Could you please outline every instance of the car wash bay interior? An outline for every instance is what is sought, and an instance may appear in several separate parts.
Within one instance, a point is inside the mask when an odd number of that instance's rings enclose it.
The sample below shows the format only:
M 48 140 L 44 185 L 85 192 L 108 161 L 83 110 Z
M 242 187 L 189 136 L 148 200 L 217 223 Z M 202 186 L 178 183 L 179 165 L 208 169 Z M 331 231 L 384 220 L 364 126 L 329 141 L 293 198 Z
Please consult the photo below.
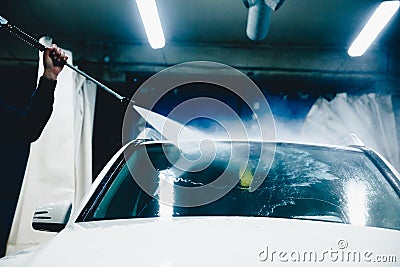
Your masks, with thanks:
M 250 68 L 244 72 L 250 77 L 261 87 L 277 120 L 290 124 L 290 130 L 295 132 L 300 130 L 302 123 L 318 97 L 323 97 L 329 100 L 333 99 L 337 93 L 348 93 L 352 95 L 358 95 L 372 93 L 392 95 L 394 111 L 398 134 L 399 128 L 400 111 L 398 103 L 399 99 L 398 62 L 395 58 L 384 55 L 376 55 L 374 59 L 367 60 L 363 58 L 356 61 L 366 61 L 361 65 L 352 63 L 352 58 L 347 58 L 342 50 L 342 60 L 347 62 L 352 68 L 335 70 L 337 64 L 342 64 L 330 59 L 339 57 L 340 51 L 335 55 L 323 55 L 324 51 L 296 51 L 292 49 L 284 62 L 285 68 L 279 71 Z M 93 137 L 93 166 L 94 178 L 110 157 L 118 150 L 122 143 L 121 134 L 122 122 L 126 107 L 103 91 L 98 91 L 97 96 Z M 101 63 L 88 63 L 86 68 L 92 73 L 101 73 L 99 77 L 107 80 L 110 85 L 124 95 L 130 95 L 140 87 L 141 83 L 155 74 L 155 70 L 151 71 L 113 70 L 121 66 L 113 66 L 110 70 Z M 28 90 L 35 83 L 36 77 L 35 66 L 3 66 L 1 72 L 4 88 L 21 88 L 18 90 Z M 311 62 L 305 62 L 302 67 L 298 62 L 304 60 L 305 53 L 314 53 L 318 55 L 311 55 L 318 59 Z M 165 101 L 165 111 L 172 108 L 168 104 L 172 101 Z M 279 62 L 272 63 L 268 58 L 266 63 L 277 66 Z M 155 69 L 153 66 L 141 66 L 141 68 Z M 319 58 L 327 57 L 326 61 L 320 62 Z M 18 79 L 22 74 L 26 79 Z M 161 106 L 158 112 L 164 113 Z M 280 49 L 277 53 L 286 53 Z M 378 64 L 382 69 L 376 70 Z M 199 47 L 198 52 L 205 48 Z M 299 58 L 294 58 L 295 52 Z M 308 71 L 303 68 L 313 69 Z M 227 48 L 227 54 L 231 53 Z M 188 96 L 182 95 L 182 99 Z M 387 67 L 388 63 L 393 65 Z M 275 52 L 270 52 L 275 56 Z M 122 65 L 124 69 L 128 67 Z M 204 91 L 207 86 L 203 86 Z
M 154 50 L 149 45 L 134 1 L 122 1 L 119 6 L 109 1 L 71 1 L 67 3 L 42 1 L 8 1 L 0 3 L 0 14 L 36 37 L 49 35 L 61 46 L 74 54 L 74 64 L 123 95 L 131 97 L 146 79 L 167 67 L 190 61 L 210 61 L 222 63 L 240 70 L 257 84 L 267 99 L 275 119 L 278 138 L 287 139 L 306 135 L 309 142 L 313 137 L 310 131 L 322 136 L 324 131 L 316 131 L 311 126 L 304 130 L 305 123 L 310 123 L 310 110 L 317 110 L 316 103 L 320 103 L 318 112 L 329 107 L 330 119 L 324 119 L 326 123 L 341 123 L 328 126 L 338 129 L 350 129 L 357 134 L 357 129 L 343 127 L 343 114 L 349 114 L 348 107 L 353 107 L 351 119 L 363 120 L 367 116 L 371 124 L 358 134 L 373 139 L 374 143 L 368 145 L 382 147 L 381 153 L 393 159 L 393 164 L 399 169 L 400 119 L 400 57 L 399 44 L 400 16 L 396 15 L 367 52 L 362 57 L 350 57 L 346 51 L 368 18 L 381 1 L 373 0 L 344 1 L 286 0 L 278 11 L 272 11 L 267 37 L 260 41 L 251 41 L 246 35 L 247 10 L 241 0 L 205 1 L 188 2 L 179 0 L 157 1 L 158 7 L 166 38 L 165 48 Z M 37 77 L 37 51 L 2 31 L 0 35 L 0 70 L 1 94 L 11 99 L 20 97 L 22 91 L 33 90 Z M 126 106 L 105 92 L 97 89 L 93 130 L 92 173 L 94 179 L 110 158 L 122 145 L 122 127 Z M 219 94 L 214 85 L 207 84 L 194 84 L 180 87 L 165 96 L 155 109 L 158 113 L 167 115 L 178 103 L 194 97 L 205 96 L 213 97 Z M 234 96 L 223 99 L 245 118 L 247 109 Z M 132 136 L 140 133 L 141 122 L 139 115 L 137 129 L 133 129 Z M 386 113 L 393 117 L 393 124 L 388 123 Z M 344 99 L 348 104 L 333 105 Z M 359 107 L 364 105 L 370 113 Z M 51 10 L 63 10 L 56 14 Z

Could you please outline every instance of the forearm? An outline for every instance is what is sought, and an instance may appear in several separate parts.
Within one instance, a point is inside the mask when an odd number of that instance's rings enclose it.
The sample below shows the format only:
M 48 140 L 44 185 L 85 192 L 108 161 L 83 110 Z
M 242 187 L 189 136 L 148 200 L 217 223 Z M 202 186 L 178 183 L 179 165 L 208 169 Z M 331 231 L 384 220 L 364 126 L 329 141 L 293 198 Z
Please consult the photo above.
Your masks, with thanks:
M 31 100 L 30 105 L 27 110 L 27 125 L 30 129 L 29 134 L 31 141 L 35 141 L 40 135 L 48 121 L 50 117 L 53 110 L 54 96 L 54 92 L 56 85 L 56 81 L 50 80 L 45 77 L 41 77 L 39 81 L 38 87 L 33 94 Z
M 54 100 L 54 91 L 56 84 L 56 82 L 47 79 L 41 76 L 38 87 L 33 94 L 29 106 L 24 110 L 20 111 L 4 103 L 1 104 L 0 111 L 0 119 L 3 124 L 1 134 L 3 137 L 31 142 L 36 140 L 40 135 L 48 120 L 52 112 L 52 107 Z

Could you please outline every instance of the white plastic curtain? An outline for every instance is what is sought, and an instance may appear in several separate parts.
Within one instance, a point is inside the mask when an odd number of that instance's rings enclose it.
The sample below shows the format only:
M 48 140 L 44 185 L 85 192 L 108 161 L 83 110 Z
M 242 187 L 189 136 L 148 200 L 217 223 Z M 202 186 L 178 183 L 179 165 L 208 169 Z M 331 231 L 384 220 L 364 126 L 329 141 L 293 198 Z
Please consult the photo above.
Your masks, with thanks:
M 308 114 L 302 127 L 301 135 L 303 139 L 317 143 L 323 143 L 334 144 L 341 140 L 348 134 L 354 134 L 367 146 L 375 150 L 382 155 L 398 170 L 400 170 L 399 149 L 397 136 L 395 115 L 393 109 L 392 97 L 389 95 L 379 95 L 374 93 L 359 95 L 349 95 L 345 93 L 337 94 L 333 100 L 329 101 L 323 98 L 319 98 L 313 106 Z
M 90 186 L 92 179 L 92 136 L 94 108 L 96 93 L 96 86 L 66 67 L 59 76 L 55 94 L 55 100 L 51 117 L 40 137 L 36 142 L 32 144 L 28 163 L 10 236 L 8 241 L 7 254 L 15 252 L 44 242 L 53 237 L 53 233 L 40 232 L 32 229 L 31 224 L 33 215 L 37 206 L 48 203 L 67 200 L 76 205 Z M 44 37 L 39 40 L 47 46 L 51 44 L 51 39 Z M 66 51 L 69 63 L 72 64 L 72 55 L 71 51 Z M 39 78 L 44 71 L 40 59 L 39 70 Z

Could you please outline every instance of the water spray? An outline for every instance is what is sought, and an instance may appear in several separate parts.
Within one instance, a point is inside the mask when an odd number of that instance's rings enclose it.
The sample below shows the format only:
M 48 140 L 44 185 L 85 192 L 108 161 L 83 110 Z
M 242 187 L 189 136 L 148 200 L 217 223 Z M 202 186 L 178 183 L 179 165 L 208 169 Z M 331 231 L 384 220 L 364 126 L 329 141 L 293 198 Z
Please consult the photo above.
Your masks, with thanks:
M 26 43 L 31 46 L 43 52 L 45 51 L 46 47 L 37 40 L 23 31 L 17 27 L 9 23 L 4 17 L 0 16 L 0 28 L 6 29 L 12 34 Z M 102 89 L 117 98 L 120 102 L 124 102 L 129 101 L 133 103 L 135 102 L 125 97 L 120 95 L 113 90 L 108 87 L 95 79 L 84 72 L 66 62 L 63 63 L 63 64 L 93 82 Z

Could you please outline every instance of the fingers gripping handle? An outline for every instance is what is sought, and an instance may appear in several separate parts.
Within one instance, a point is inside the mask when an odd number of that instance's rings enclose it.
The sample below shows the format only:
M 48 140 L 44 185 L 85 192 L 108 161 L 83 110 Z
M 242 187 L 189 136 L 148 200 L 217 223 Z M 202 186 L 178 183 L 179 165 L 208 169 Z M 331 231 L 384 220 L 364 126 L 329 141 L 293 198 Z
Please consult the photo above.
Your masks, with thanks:
M 8 29 L 9 32 L 25 42 L 41 51 L 45 51 L 46 47 L 37 40 L 32 37 L 24 32 L 20 29 L 10 24 L 9 24 L 7 20 L 1 16 L 0 17 L 0 28 Z M 109 93 L 115 97 L 122 102 L 126 102 L 127 98 L 120 95 L 111 89 L 90 76 L 84 72 L 67 63 L 68 62 L 64 62 L 65 65 L 93 82 L 101 88 Z

